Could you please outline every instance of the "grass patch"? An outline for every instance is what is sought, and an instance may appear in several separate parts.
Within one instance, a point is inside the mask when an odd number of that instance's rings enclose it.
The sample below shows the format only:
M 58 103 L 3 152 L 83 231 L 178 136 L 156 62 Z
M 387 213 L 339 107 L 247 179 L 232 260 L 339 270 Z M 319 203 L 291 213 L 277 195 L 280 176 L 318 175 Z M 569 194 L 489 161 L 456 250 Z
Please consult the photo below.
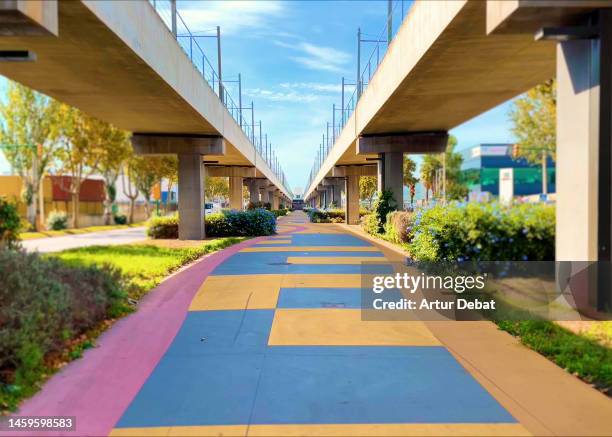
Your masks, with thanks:
M 195 247 L 171 248 L 145 244 L 106 246 L 93 246 L 67 250 L 50 255 L 59 258 L 70 265 L 85 266 L 109 264 L 119 269 L 127 281 L 127 291 L 130 298 L 138 300 L 147 292 L 159 284 L 166 276 L 180 267 L 206 254 L 220 250 L 246 239 L 243 237 L 227 237 L 207 241 L 200 245 Z
M 497 321 L 498 327 L 514 336 L 518 337 L 523 344 L 543 355 L 570 373 L 575 375 L 587 382 L 595 385 L 599 389 L 611 395 L 612 387 L 612 350 L 588 335 L 584 336 L 575 334 L 551 321 Z M 612 329 L 609 325 L 603 330 Z
M 128 304 L 126 298 L 136 301 L 156 286 L 172 272 L 206 254 L 214 252 L 245 240 L 245 237 L 226 237 L 197 243 L 191 242 L 187 247 L 167 247 L 143 244 L 136 245 L 96 246 L 68 250 L 43 256 L 35 254 L 23 254 L 25 261 L 17 260 L 12 264 L 5 262 L 5 270 L 0 266 L 0 274 L 11 275 L 11 284 L 20 284 L 29 294 L 13 294 L 14 299 L 4 308 L 7 314 L 14 314 L 12 322 L 0 328 L 0 351 L 14 358 L 0 363 L 0 416 L 16 409 L 21 401 L 35 394 L 50 377 L 69 362 L 81 357 L 86 349 L 93 347 L 97 338 L 120 317 L 133 311 L 134 307 Z M 100 280 L 94 281 L 101 271 L 114 273 L 113 282 L 102 282 L 109 289 L 102 294 Z M 70 286 L 72 293 L 59 300 L 57 296 L 63 286 Z M 114 300 L 101 307 L 105 298 Z M 32 268 L 26 261 L 36 264 Z M 51 279 L 55 280 L 53 286 L 49 285 Z M 62 328 L 61 323 L 67 324 L 67 328 Z M 9 320 L 3 316 L 0 320 Z
M 81 228 L 60 230 L 55 231 L 53 230 L 37 232 L 24 232 L 19 235 L 21 240 L 29 240 L 43 238 L 57 237 L 62 236 L 83 234 L 87 233 L 121 229 L 144 226 L 145 222 L 139 222 L 139 223 L 120 225 L 107 225 L 93 226 Z

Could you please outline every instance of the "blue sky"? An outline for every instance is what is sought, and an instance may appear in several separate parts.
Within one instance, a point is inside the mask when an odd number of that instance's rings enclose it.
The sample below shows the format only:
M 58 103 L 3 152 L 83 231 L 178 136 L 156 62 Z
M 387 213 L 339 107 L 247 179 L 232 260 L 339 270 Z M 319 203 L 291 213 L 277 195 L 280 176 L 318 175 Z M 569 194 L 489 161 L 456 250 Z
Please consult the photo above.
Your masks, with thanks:
M 250 1 L 178 1 L 179 12 L 192 32 L 211 31 L 217 25 L 221 25 L 223 69 L 224 79 L 233 79 L 241 72 L 243 84 L 243 105 L 255 101 L 255 121 L 262 120 L 263 127 L 278 155 L 292 188 L 303 188 L 327 121 L 331 121 L 332 103 L 340 104 L 341 77 L 354 82 L 356 63 L 356 33 L 359 26 L 366 35 L 377 37 L 385 26 L 387 1 L 296 1 L 284 2 Z M 506 103 L 451 131 L 458 138 L 460 150 L 482 142 L 508 142 L 513 139 L 509 131 L 508 114 L 510 104 Z M 214 40 L 208 39 L 202 42 L 211 61 L 216 62 Z M 373 48 L 365 46 L 363 60 Z M 399 24 L 399 4 L 398 2 L 395 24 Z M 6 171 L 6 164 L 0 163 L 0 171 Z M 407 11 L 410 3 L 406 1 L 404 6 Z M 237 102 L 236 91 L 232 95 Z

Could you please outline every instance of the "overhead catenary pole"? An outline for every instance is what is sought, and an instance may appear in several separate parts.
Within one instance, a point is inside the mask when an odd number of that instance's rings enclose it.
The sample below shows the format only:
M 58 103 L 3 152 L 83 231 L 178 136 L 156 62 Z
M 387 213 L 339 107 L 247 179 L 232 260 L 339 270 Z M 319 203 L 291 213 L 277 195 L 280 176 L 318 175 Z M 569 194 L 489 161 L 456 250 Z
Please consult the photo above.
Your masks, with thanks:
M 332 106 L 332 145 L 335 141 L 336 136 L 335 121 L 335 117 L 336 109 L 335 102 Z
M 388 0 L 387 23 L 388 30 L 387 35 L 387 42 L 389 45 L 392 39 L 392 0 Z
M 342 83 L 341 102 L 341 115 L 342 125 L 344 125 L 345 119 L 344 120 L 345 108 L 345 90 L 344 92 L 345 84 L 345 79 L 346 78 L 342 77 Z
M 251 105 L 251 133 L 252 139 L 253 145 L 255 141 L 254 130 L 254 104 L 252 100 Z
M 238 85 L 239 97 L 238 95 L 239 101 L 239 117 L 240 123 L 239 123 L 241 128 L 243 127 L 242 108 L 242 92 L 241 79 L 241 75 L 239 72 L 238 77 Z
M 260 119 L 259 124 L 259 147 L 260 155 L 262 152 L 262 145 L 263 147 L 262 138 L 262 123 Z
M 357 91 L 357 98 L 361 97 L 361 93 L 360 64 L 361 40 L 361 32 L 360 28 L 358 28 L 357 39 L 358 44 L 357 45 L 357 75 L 356 79 Z
M 219 96 L 222 102 L 225 103 L 223 88 L 222 69 L 221 46 L 221 41 L 220 26 L 216 26 L 217 46 L 217 52 L 218 68 L 219 90 Z
M 171 8 L 171 31 L 175 38 L 177 37 L 177 6 L 176 1 L 178 0 L 170 0 Z

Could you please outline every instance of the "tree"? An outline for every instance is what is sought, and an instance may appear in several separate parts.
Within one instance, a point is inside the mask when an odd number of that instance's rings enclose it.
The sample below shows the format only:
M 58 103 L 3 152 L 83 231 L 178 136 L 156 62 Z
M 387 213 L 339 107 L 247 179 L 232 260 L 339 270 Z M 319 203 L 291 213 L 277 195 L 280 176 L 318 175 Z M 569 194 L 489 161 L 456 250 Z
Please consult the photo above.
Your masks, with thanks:
M 421 167 L 421 179 L 426 191 L 426 201 L 429 201 L 429 191 L 432 191 L 432 197 L 437 197 L 441 196 L 444 189 L 446 198 L 451 199 L 463 199 L 467 194 L 467 187 L 461 182 L 461 166 L 463 159 L 460 153 L 454 152 L 458 140 L 452 135 L 449 137 L 445 154 L 425 155 Z
M 413 205 L 415 193 L 415 189 L 416 185 L 420 180 L 413 175 L 416 170 L 416 165 L 415 161 L 411 159 L 408 155 L 404 154 L 403 169 L 403 185 L 409 187 L 410 197 L 410 202 L 411 206 Z
M 178 159 L 176 155 L 166 155 L 162 157 L 161 170 L 161 177 L 167 180 L 167 191 L 168 195 L 164 203 L 164 208 L 167 213 L 168 210 L 168 203 L 170 199 L 170 194 L 174 185 L 178 182 Z M 160 188 L 161 186 L 161 180 L 160 182 Z
M 132 182 L 134 177 L 135 167 L 137 164 L 137 157 L 132 152 L 129 158 L 124 161 L 122 168 L 121 174 L 123 193 L 129 200 L 128 219 L 128 223 L 131 224 L 134 222 L 134 216 L 135 202 L 139 194 L 139 191 Z
M 531 89 L 524 95 L 515 100 L 509 116 L 514 124 L 512 131 L 517 138 L 518 152 L 515 156 L 526 159 L 530 164 L 541 163 L 542 171 L 542 192 L 546 195 L 548 182 L 547 171 L 547 159 L 550 155 L 554 160 L 556 156 L 556 83 L 554 79 Z
M 104 223 L 110 225 L 113 212 L 113 207 L 116 197 L 116 183 L 122 168 L 124 161 L 132 154 L 132 148 L 129 139 L 130 135 L 128 132 L 115 128 L 111 125 L 106 123 L 105 126 L 101 126 L 104 139 L 102 145 L 103 153 L 98 164 L 98 170 L 104 179 L 105 185 L 104 218 Z
M 436 185 L 435 187 L 436 172 L 442 167 L 440 161 L 436 155 L 427 154 L 423 157 L 423 161 L 420 170 L 421 180 L 425 189 L 425 201 L 428 202 L 429 200 L 429 192 L 432 191 L 432 198 L 435 194 Z
M 137 189 L 145 199 L 145 216 L 150 217 L 150 208 L 151 196 L 153 188 L 156 184 L 161 182 L 161 179 L 172 171 L 169 169 L 170 161 L 162 156 L 134 156 L 131 161 L 132 173 L 132 181 Z
M 205 198 L 208 200 L 213 201 L 214 199 L 223 198 L 227 199 L 229 196 L 229 182 L 228 178 L 224 177 L 205 177 Z
M 75 108 L 62 104 L 60 110 L 60 123 L 61 129 L 59 145 L 57 153 L 59 166 L 59 172 L 70 176 L 68 187 L 62 186 L 64 190 L 70 192 L 72 204 L 71 223 L 72 228 L 78 228 L 79 223 L 80 194 L 82 182 L 97 171 L 99 163 L 106 154 L 105 145 L 110 128 L 108 124 L 86 114 Z
M 27 218 L 33 227 L 42 228 L 44 199 L 39 198 L 43 177 L 54 158 L 57 146 L 56 141 L 59 134 L 58 115 L 60 105 L 57 101 L 17 83 L 8 81 L 6 101 L 0 102 L 0 140 L 2 144 L 2 150 L 7 160 L 18 175 L 22 178 L 24 186 L 22 197 L 27 206 Z
M 363 176 L 359 178 L 359 183 L 360 199 L 369 201 L 368 202 L 370 210 L 373 205 L 373 198 L 377 191 L 377 178 L 374 176 Z

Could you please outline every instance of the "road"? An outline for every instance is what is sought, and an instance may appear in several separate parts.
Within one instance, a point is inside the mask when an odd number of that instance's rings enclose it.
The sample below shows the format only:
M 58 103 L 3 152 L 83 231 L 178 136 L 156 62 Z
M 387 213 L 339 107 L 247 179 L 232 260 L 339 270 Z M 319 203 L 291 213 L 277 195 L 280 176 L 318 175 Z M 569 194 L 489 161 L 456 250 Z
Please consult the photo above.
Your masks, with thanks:
M 138 227 L 96 232 L 81 234 L 56 237 L 27 240 L 22 242 L 22 246 L 28 251 L 37 251 L 42 253 L 53 252 L 69 249 L 97 245 L 111 245 L 126 244 L 144 240 L 146 237 L 146 227 Z

